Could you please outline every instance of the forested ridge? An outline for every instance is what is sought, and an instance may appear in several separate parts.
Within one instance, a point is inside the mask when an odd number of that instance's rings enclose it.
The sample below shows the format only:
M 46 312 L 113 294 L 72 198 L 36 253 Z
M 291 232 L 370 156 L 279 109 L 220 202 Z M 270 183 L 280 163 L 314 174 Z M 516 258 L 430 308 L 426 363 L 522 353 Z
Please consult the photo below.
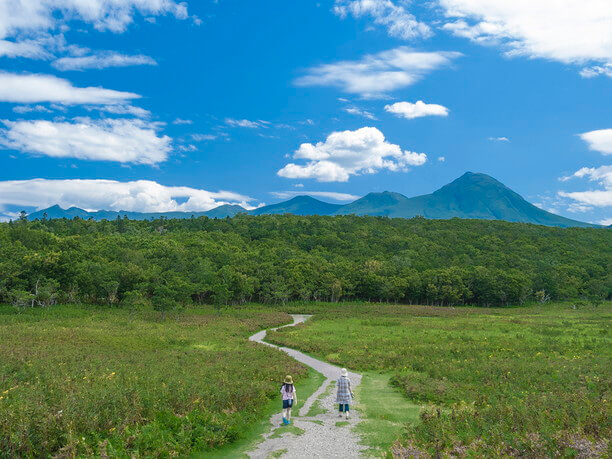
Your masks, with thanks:
M 240 215 L 230 219 L 195 218 L 187 220 L 132 221 L 125 219 L 98 222 L 75 219 L 20 221 L 0 224 L 0 302 L 24 306 L 46 306 L 56 303 L 77 302 L 114 305 L 134 308 L 151 306 L 161 311 L 192 303 L 224 305 L 248 302 L 274 303 L 295 300 L 354 300 L 433 304 L 513 305 L 536 301 L 582 298 L 598 301 L 612 297 L 611 262 L 612 232 L 608 229 L 586 228 L 554 228 L 504 221 L 401 219 L 348 216 L 331 217 L 280 215 L 254 216 Z

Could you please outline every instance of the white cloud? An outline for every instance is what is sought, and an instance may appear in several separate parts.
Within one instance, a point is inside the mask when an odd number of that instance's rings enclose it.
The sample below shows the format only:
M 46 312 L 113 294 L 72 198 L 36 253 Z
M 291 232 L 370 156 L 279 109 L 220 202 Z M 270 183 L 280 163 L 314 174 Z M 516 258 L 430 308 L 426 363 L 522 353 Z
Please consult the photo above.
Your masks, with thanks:
M 117 33 L 125 31 L 128 25 L 132 23 L 136 11 L 142 15 L 160 15 L 171 14 L 180 20 L 188 17 L 186 3 L 177 3 L 171 0 L 89 0 L 85 1 L 77 0 L 3 0 L 0 4 L 0 38 L 17 34 L 40 31 L 54 30 L 70 20 L 79 20 L 91 24 L 98 30 L 103 31 L 107 30 Z
M 445 162 L 446 158 L 444 156 L 440 156 L 436 159 L 440 162 Z
M 23 114 L 33 112 L 40 112 L 49 113 L 53 111 L 41 105 L 32 106 L 24 105 L 20 105 L 18 106 L 14 106 L 12 110 L 16 113 Z
M 391 105 L 386 105 L 384 109 L 388 112 L 404 118 L 411 119 L 428 116 L 448 116 L 449 109 L 439 104 L 428 104 L 420 100 L 415 103 L 405 102 L 398 102 Z
M 97 111 L 115 114 L 120 115 L 131 115 L 136 116 L 142 118 L 147 118 L 151 116 L 151 112 L 142 108 L 126 104 L 117 104 L 115 105 L 84 106 L 84 108 L 89 111 Z
M 499 45 L 505 48 L 507 56 L 524 56 L 554 60 L 566 63 L 600 62 L 606 64 L 612 63 L 612 9 L 609 0 L 495 0 L 438 0 L 449 20 L 443 27 L 456 35 L 464 37 L 480 44 Z
M 417 38 L 426 38 L 432 35 L 432 31 L 427 24 L 420 22 L 401 5 L 396 5 L 392 0 L 336 0 L 334 8 L 334 12 L 343 19 L 350 14 L 356 18 L 367 16 L 373 17 L 374 23 L 386 27 L 389 35 L 395 37 L 407 40 Z
M 580 169 L 570 176 L 563 177 L 562 176 L 560 180 L 565 182 L 573 178 L 586 178 L 590 181 L 596 182 L 608 188 L 612 189 L 612 166 L 602 166 L 598 168 L 592 168 L 584 167 Z
M 213 140 L 217 139 L 218 135 L 206 134 L 192 134 L 191 136 L 194 141 L 206 141 Z
M 61 71 L 73 70 L 102 69 L 112 67 L 121 67 L 137 65 L 157 65 L 157 62 L 151 57 L 144 55 L 126 55 L 110 51 L 103 51 L 88 56 L 68 57 L 63 57 L 56 60 L 52 63 L 53 67 Z
M 580 134 L 581 139 L 585 141 L 588 145 L 591 150 L 599 152 L 605 155 L 612 154 L 612 129 L 604 129 L 587 132 Z
M 576 213 L 584 213 L 589 212 L 593 210 L 593 206 L 579 203 L 575 202 L 576 203 L 570 203 L 567 208 L 568 213 L 569 212 Z
M 186 119 L 176 118 L 172 123 L 172 124 L 179 125 L 189 125 L 193 124 L 193 121 L 188 119 Z
M 63 180 L 31 179 L 33 180 L 0 181 L 0 207 L 8 205 L 41 209 L 57 204 L 64 208 L 75 206 L 87 210 L 119 210 L 144 212 L 193 211 L 206 211 L 224 204 L 240 204 L 247 208 L 253 208 L 249 203 L 254 200 L 247 196 L 228 191 L 211 192 L 206 190 L 179 186 L 165 186 L 153 181 L 143 180 L 124 182 L 109 180 L 85 180 L 81 179 Z
M 597 183 L 605 189 L 601 190 L 593 190 L 573 192 L 566 192 L 560 191 L 557 195 L 576 201 L 569 206 L 569 211 L 583 211 L 590 210 L 591 207 L 603 207 L 612 205 L 612 166 L 602 166 L 597 168 L 591 168 L 583 167 L 570 176 L 565 177 L 561 177 L 561 181 L 565 182 L 573 178 L 584 178 Z
M 184 152 L 189 152 L 196 151 L 198 150 L 196 146 L 192 144 L 187 144 L 189 145 L 179 145 L 177 148 L 177 150 Z
M 331 64 L 325 64 L 309 69 L 306 75 L 295 80 L 295 84 L 299 86 L 328 86 L 337 87 L 348 93 L 358 94 L 366 98 L 384 97 L 385 93 L 412 85 L 432 71 L 442 67 L 449 66 L 462 53 L 454 52 L 419 52 L 407 47 L 400 47 L 371 55 L 365 55 L 360 61 L 342 61 Z
M 0 145 L 26 153 L 33 153 L 58 158 L 74 158 L 87 160 L 116 161 L 115 162 L 153 165 L 165 161 L 171 149 L 171 137 L 157 135 L 158 124 L 138 119 L 112 119 L 92 120 L 88 118 L 77 118 L 71 122 L 56 122 L 43 120 L 27 121 L 2 121 L 7 128 L 0 130 Z
M 348 108 L 344 108 L 344 111 L 348 113 L 353 115 L 360 116 L 373 120 L 377 119 L 375 115 L 368 111 L 360 109 L 356 107 L 346 107 Z
M 612 189 L 610 190 L 598 190 L 575 192 L 558 192 L 558 196 L 569 198 L 585 205 L 597 207 L 601 207 L 612 206 Z M 569 209 L 572 209 L 571 205 Z
M 78 46 L 66 44 L 64 34 L 70 28 L 67 24 L 74 20 L 93 25 L 96 30 L 123 33 L 133 21 L 136 15 L 173 15 L 180 20 L 188 17 L 186 3 L 168 0 L 0 0 L 0 56 L 51 60 L 55 53 L 71 55 L 55 61 L 55 66 L 63 70 L 70 70 L 141 64 L 154 64 L 153 60 L 146 56 L 125 56 L 110 52 L 104 52 L 83 58 L 83 49 Z
M 376 172 L 383 169 L 394 171 L 407 171 L 409 166 L 418 166 L 424 164 L 427 160 L 426 154 L 404 151 L 397 145 L 387 142 L 382 132 L 372 127 L 365 127 L 354 131 L 349 130 L 330 134 L 325 141 L 315 144 L 303 143 L 293 155 L 293 159 L 303 159 L 308 162 L 302 166 L 291 162 L 278 171 L 278 175 L 287 178 L 313 178 L 321 182 L 347 182 L 350 176 Z
M 9 58 L 22 57 L 34 59 L 50 59 L 52 56 L 40 43 L 34 40 L 25 40 L 17 42 L 0 39 L 0 56 L 9 57 Z
M 123 92 L 97 87 L 89 87 L 81 88 L 73 86 L 69 81 L 51 75 L 35 74 L 17 74 L 0 71 L 0 102 L 25 103 L 53 102 L 66 105 L 85 104 L 119 104 L 131 99 L 141 98 L 138 94 Z
M 488 140 L 493 141 L 505 142 L 509 142 L 510 141 L 509 138 L 505 137 L 501 136 L 503 137 L 489 137 Z
M 334 192 L 318 191 L 282 191 L 280 192 L 269 192 L 274 196 L 280 199 L 289 199 L 296 196 L 301 196 L 306 195 L 316 197 L 327 198 L 333 200 L 342 202 L 353 201 L 360 198 L 358 196 L 345 193 Z
M 585 67 L 580 71 L 580 75 L 585 78 L 592 78 L 597 76 L 602 75 L 612 78 L 612 63 L 608 63 L 606 64 L 597 66 Z
M 239 127 L 255 129 L 256 128 L 268 127 L 270 123 L 267 121 L 262 120 L 252 121 L 245 119 L 240 119 L 226 118 L 225 121 L 226 124 L 232 127 Z
M 612 225 L 612 218 L 607 218 L 597 222 L 601 225 L 608 226 Z

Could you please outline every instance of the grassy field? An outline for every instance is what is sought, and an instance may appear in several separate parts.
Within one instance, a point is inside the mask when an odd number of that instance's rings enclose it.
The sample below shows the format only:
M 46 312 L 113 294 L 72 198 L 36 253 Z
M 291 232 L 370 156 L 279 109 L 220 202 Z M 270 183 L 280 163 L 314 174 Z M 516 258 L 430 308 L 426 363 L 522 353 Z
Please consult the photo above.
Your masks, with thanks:
M 610 330 L 612 306 L 608 302 L 598 307 L 580 305 L 576 310 L 569 304 L 500 309 L 375 305 L 344 305 L 290 306 L 290 310 L 316 312 L 315 318 L 303 325 L 269 334 L 269 341 L 297 348 L 339 365 L 358 371 L 366 371 L 359 402 L 366 413 L 365 440 L 371 447 L 390 446 L 399 457 L 426 456 L 490 457 L 509 456 L 542 457 L 603 457 L 610 454 L 612 361 Z M 404 409 L 393 411 L 392 393 L 389 384 L 399 389 L 408 404 Z M 423 406 L 417 423 L 417 414 L 414 403 Z
M 290 317 L 285 313 L 255 306 L 223 311 L 220 315 L 208 309 L 193 309 L 162 321 L 157 314 L 132 317 L 127 311 L 74 306 L 56 306 L 48 309 L 27 309 L 20 312 L 11 307 L 0 307 L 0 457 L 89 456 L 165 457 L 217 449 L 232 443 L 249 441 L 259 432 L 253 427 L 268 419 L 271 409 L 278 409 L 278 387 L 285 374 L 292 373 L 298 384 L 304 383 L 312 373 L 282 352 L 248 342 L 245 337 L 259 329 L 290 322 Z M 308 386 L 317 386 L 318 379 Z

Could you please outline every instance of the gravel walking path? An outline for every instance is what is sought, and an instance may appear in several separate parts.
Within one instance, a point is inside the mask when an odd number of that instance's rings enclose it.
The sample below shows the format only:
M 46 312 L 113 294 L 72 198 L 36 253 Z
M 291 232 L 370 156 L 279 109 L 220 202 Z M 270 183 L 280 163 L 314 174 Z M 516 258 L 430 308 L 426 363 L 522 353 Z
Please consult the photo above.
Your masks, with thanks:
M 304 402 L 298 393 L 299 414 L 294 411 L 292 418 L 292 432 L 282 428 L 276 432 L 282 423 L 281 408 L 269 421 L 275 427 L 256 448 L 248 453 L 251 458 L 266 459 L 271 457 L 294 458 L 352 458 L 361 457 L 361 452 L 367 448 L 360 444 L 360 439 L 353 431 L 353 427 L 360 421 L 358 412 L 350 411 L 350 420 L 338 417 L 338 408 L 335 402 L 336 395 L 335 382 L 340 375 L 341 368 L 316 359 L 290 348 L 277 346 L 264 341 L 266 329 L 251 336 L 250 340 L 282 350 L 294 358 L 324 375 L 326 379 L 319 389 Z M 307 320 L 311 315 L 292 315 L 294 322 L 288 326 L 294 326 Z M 350 372 L 349 376 L 352 386 L 356 387 L 361 381 L 361 375 Z M 309 413 L 312 407 L 314 412 Z

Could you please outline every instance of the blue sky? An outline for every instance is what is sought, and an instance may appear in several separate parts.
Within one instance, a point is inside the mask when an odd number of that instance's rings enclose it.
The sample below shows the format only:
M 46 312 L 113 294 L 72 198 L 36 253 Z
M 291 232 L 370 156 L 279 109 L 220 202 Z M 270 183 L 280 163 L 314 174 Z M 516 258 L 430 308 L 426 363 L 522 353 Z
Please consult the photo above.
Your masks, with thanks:
M 170 0 L 91 0 L 86 8 L 73 0 L 6 0 L 0 11 L 0 215 L 6 220 L 23 208 L 29 211 L 55 205 L 140 211 L 207 210 L 225 202 L 251 207 L 276 202 L 297 194 L 310 194 L 331 202 L 345 202 L 373 191 L 393 190 L 410 196 L 431 192 L 468 171 L 488 173 L 544 209 L 583 221 L 612 223 L 612 11 L 607 0 L 543 0 L 537 3 L 512 0 L 438 0 L 427 2 L 392 0 L 265 1 L 205 0 L 176 3 Z

